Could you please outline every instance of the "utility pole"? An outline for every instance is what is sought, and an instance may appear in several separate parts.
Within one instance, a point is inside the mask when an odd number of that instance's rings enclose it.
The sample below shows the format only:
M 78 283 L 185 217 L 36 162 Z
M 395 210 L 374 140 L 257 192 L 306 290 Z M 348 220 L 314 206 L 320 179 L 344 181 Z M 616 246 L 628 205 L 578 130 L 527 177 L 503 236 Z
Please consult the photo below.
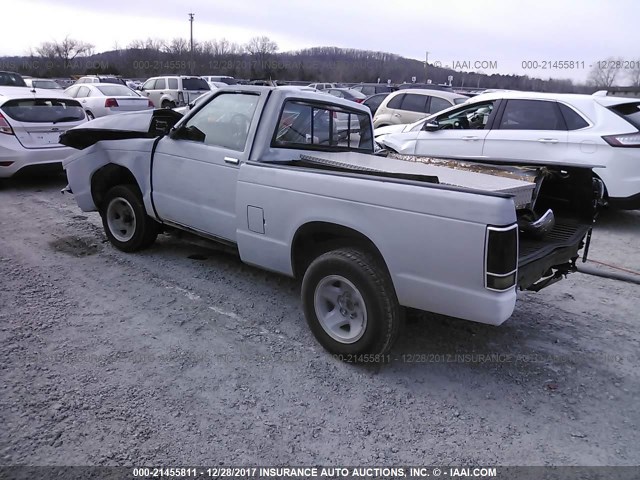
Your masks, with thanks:
M 193 29 L 193 23 L 195 14 L 193 13 L 189 13 L 188 16 L 189 16 L 190 28 L 190 72 L 193 76 L 194 72 L 194 62 Z
M 430 52 L 426 51 L 425 64 L 425 83 L 429 82 L 428 81 L 428 56 Z

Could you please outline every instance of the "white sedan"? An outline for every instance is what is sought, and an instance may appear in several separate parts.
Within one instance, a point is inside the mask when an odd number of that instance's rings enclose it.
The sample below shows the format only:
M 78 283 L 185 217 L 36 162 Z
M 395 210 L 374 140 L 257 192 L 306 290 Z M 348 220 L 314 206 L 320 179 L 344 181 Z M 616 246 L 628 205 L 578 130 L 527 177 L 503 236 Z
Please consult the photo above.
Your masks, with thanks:
M 113 84 L 109 83 L 97 83 L 95 84 L 80 84 L 74 85 L 66 89 L 65 93 L 71 97 L 77 99 L 83 107 L 89 120 L 108 115 L 134 111 L 145 110 L 154 108 L 152 101 L 124 85 Z
M 531 92 L 502 91 L 478 95 L 463 103 L 406 126 L 388 127 L 374 131 L 376 142 L 384 148 L 407 155 L 495 160 L 543 161 L 560 163 L 592 165 L 594 174 L 603 181 L 610 206 L 627 209 L 640 209 L 640 99 L 597 95 L 558 94 Z

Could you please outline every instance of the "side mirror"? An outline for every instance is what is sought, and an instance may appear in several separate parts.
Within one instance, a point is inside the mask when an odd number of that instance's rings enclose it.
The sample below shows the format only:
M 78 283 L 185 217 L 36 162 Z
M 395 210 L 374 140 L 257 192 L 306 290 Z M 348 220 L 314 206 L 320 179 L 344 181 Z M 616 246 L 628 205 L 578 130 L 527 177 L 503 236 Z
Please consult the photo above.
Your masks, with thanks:
M 424 127 L 422 128 L 426 131 L 437 131 L 440 127 L 440 126 L 437 120 L 435 120 L 425 123 Z
M 175 140 L 180 139 L 184 139 L 186 135 L 185 136 L 185 131 L 182 127 L 178 126 L 179 127 L 172 127 L 168 133 L 168 135 L 170 138 Z

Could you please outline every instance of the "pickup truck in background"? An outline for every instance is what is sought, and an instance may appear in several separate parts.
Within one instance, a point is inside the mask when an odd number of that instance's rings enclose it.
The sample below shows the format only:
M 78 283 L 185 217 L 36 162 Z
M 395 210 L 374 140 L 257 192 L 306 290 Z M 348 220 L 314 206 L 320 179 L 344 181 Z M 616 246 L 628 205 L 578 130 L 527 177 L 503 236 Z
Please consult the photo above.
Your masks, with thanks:
M 286 88 L 234 86 L 216 90 L 184 116 L 168 109 L 99 118 L 63 135 L 60 142 L 81 150 L 64 162 L 71 191 L 82 211 L 100 211 L 107 238 L 117 248 L 128 253 L 150 246 L 160 232 L 179 228 L 233 247 L 247 264 L 302 279 L 301 296 L 305 317 L 315 337 L 327 350 L 340 354 L 382 354 L 389 350 L 400 333 L 404 306 L 498 326 L 513 314 L 517 288 L 539 290 L 572 271 L 592 225 L 598 204 L 590 167 L 535 164 L 519 165 L 516 161 L 494 165 L 408 162 L 374 155 L 372 120 L 368 108 L 336 97 Z

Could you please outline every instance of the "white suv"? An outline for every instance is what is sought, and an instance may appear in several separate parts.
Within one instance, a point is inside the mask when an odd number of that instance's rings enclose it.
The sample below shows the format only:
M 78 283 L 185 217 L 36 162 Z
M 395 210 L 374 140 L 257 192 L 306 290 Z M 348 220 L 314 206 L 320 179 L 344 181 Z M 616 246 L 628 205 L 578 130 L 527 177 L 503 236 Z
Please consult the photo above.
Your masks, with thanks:
M 196 76 L 171 75 L 173 76 L 167 76 L 153 77 L 149 79 L 140 87 L 141 93 L 149 98 L 156 107 L 169 108 L 181 107 L 187 105 L 200 96 L 210 91 L 211 89 L 207 81 L 200 77 Z
M 625 209 L 640 209 L 640 99 L 589 95 L 504 91 L 477 95 L 463 104 L 446 110 L 404 127 L 389 127 L 375 130 L 376 141 L 386 148 L 403 154 L 442 157 L 473 157 L 499 160 L 508 159 L 586 164 L 594 167 L 593 171 L 604 183 L 609 205 Z M 397 128 L 403 131 L 396 133 L 389 131 Z

